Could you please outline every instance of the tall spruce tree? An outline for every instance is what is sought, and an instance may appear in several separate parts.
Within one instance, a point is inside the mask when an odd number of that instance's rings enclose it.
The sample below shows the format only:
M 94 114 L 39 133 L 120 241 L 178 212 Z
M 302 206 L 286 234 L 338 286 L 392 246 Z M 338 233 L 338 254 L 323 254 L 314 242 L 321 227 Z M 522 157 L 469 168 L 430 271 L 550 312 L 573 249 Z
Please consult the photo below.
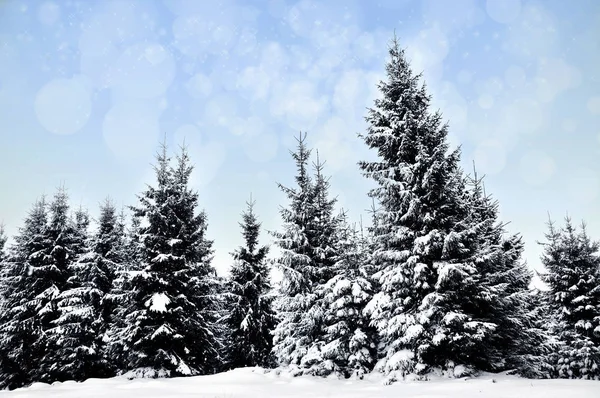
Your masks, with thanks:
M 526 340 L 530 331 L 542 334 L 532 322 L 535 313 L 518 308 L 528 300 L 528 285 L 532 277 L 519 258 L 522 248 L 519 236 L 503 239 L 504 230 L 497 222 L 494 206 L 489 203 L 474 203 L 459 165 L 460 150 L 450 151 L 447 141 L 448 127 L 442 123 L 442 114 L 429 112 L 430 98 L 420 81 L 420 75 L 414 76 L 403 51 L 395 38 L 389 50 L 390 59 L 386 66 L 387 80 L 378 84 L 383 97 L 376 100 L 367 117 L 368 129 L 363 138 L 370 148 L 377 150 L 379 160 L 358 163 L 366 176 L 374 179 L 378 186 L 369 193 L 380 205 L 374 229 L 374 251 L 371 258 L 380 290 L 366 308 L 380 334 L 382 357 L 376 368 L 388 376 L 388 383 L 410 374 L 424 375 L 434 368 L 443 368 L 458 376 L 478 370 L 504 370 L 518 362 L 516 349 L 522 344 L 531 349 L 533 339 Z M 481 210 L 474 210 L 474 205 L 480 205 Z
M 420 309 L 428 294 L 432 292 L 437 280 L 438 267 L 443 264 L 451 264 L 453 259 L 442 256 L 444 239 L 456 224 L 460 224 L 465 215 L 461 195 L 463 188 L 459 174 L 459 150 L 448 153 L 447 125 L 443 125 L 439 113 L 431 114 L 428 109 L 430 99 L 424 87 L 419 84 L 420 75 L 414 76 L 404 53 L 395 37 L 389 50 L 390 59 L 386 66 L 387 80 L 379 83 L 382 98 L 375 100 L 375 107 L 369 110 L 367 134 L 363 137 L 369 148 L 376 149 L 380 160 L 358 163 L 365 176 L 374 179 L 378 186 L 370 191 L 370 196 L 377 200 L 380 206 L 374 231 L 374 252 L 371 260 L 377 271 L 375 276 L 381 288 L 368 307 L 374 322 L 379 331 L 384 355 L 377 368 L 389 375 L 391 381 L 407 373 L 427 371 L 427 364 L 422 352 L 433 343 L 428 338 L 430 318 Z
M 19 234 L 15 239 L 15 245 L 12 250 L 5 290 L 7 294 L 4 311 L 0 317 L 2 350 L 1 378 L 3 387 L 14 388 L 36 381 L 51 382 L 65 378 L 52 362 L 52 354 L 60 348 L 63 342 L 59 339 L 53 339 L 56 333 L 61 333 L 55 327 L 60 314 L 58 304 L 60 293 L 67 288 L 70 275 L 69 266 L 74 259 L 74 248 L 76 240 L 76 228 L 69 215 L 68 195 L 64 188 L 59 188 L 49 206 L 43 198 L 35 204 Z
M 80 325 L 76 322 L 65 320 L 65 314 L 69 320 L 72 312 L 76 312 L 76 304 L 71 302 L 68 297 L 63 296 L 69 289 L 76 286 L 73 282 L 74 275 L 72 265 L 78 260 L 78 256 L 84 253 L 87 247 L 87 228 L 90 222 L 85 211 L 77 211 L 73 219 L 69 211 L 69 199 L 66 188 L 60 187 L 49 207 L 49 213 L 50 217 L 46 233 L 50 244 L 49 251 L 50 263 L 36 270 L 39 274 L 39 279 L 44 279 L 45 284 L 49 278 L 52 283 L 46 290 L 44 294 L 46 303 L 44 309 L 40 311 L 42 327 L 44 335 L 39 344 L 45 347 L 45 352 L 40 361 L 39 366 L 35 374 L 35 380 L 46 382 L 63 381 L 71 379 L 72 375 L 64 368 L 59 360 L 63 351 L 77 342 L 70 333 L 69 328 L 78 329 Z
M 241 227 L 245 245 L 240 247 L 232 254 L 234 261 L 227 284 L 227 314 L 225 320 L 228 333 L 227 346 L 226 366 L 231 369 L 250 366 L 272 367 L 274 363 L 272 356 L 273 339 L 272 332 L 277 323 L 276 315 L 272 307 L 272 296 L 269 272 L 266 261 L 268 246 L 259 246 L 260 225 L 253 210 L 255 202 L 251 199 L 247 204 L 247 209 L 242 215 Z
M 59 340 L 58 349 L 50 355 L 53 365 L 65 379 L 81 381 L 91 377 L 96 378 L 107 377 L 113 374 L 109 358 L 105 356 L 104 341 L 109 325 L 109 308 L 105 299 L 112 287 L 115 272 L 123 258 L 122 231 L 119 227 L 115 206 L 107 199 L 100 209 L 100 214 L 97 231 L 92 237 L 88 235 L 89 216 L 86 211 L 80 210 L 75 213 L 76 243 L 75 247 L 80 253 L 77 259 L 70 265 L 72 275 L 68 282 L 68 288 L 59 295 L 58 308 L 61 314 L 56 323 L 56 332 L 53 338 Z
M 15 238 L 15 243 L 10 249 L 6 265 L 6 271 L 2 287 L 5 297 L 0 315 L 0 388 L 14 389 L 27 385 L 35 381 L 32 374 L 44 353 L 40 351 L 39 342 L 43 333 L 38 315 L 41 300 L 36 297 L 48 288 L 38 281 L 39 276 L 32 271 L 36 268 L 46 266 L 49 262 L 49 243 L 46 232 L 48 220 L 48 212 L 46 200 L 43 197 L 36 201 Z
M 570 219 L 566 218 L 565 226 L 557 230 L 550 220 L 542 260 L 546 273 L 540 276 L 550 289 L 545 295 L 545 301 L 549 308 L 549 328 L 558 339 L 559 347 L 550 356 L 550 361 L 554 368 L 554 377 L 570 378 L 600 379 L 600 265 L 599 244 L 589 238 L 584 224 L 579 231 L 573 225 Z
M 282 278 L 279 297 L 276 301 L 276 309 L 281 319 L 274 332 L 274 346 L 273 351 L 277 359 L 278 364 L 282 366 L 299 365 L 302 358 L 306 353 L 311 331 L 301 328 L 302 318 L 311 307 L 313 302 L 309 296 L 313 288 L 313 266 L 308 223 L 312 216 L 312 183 L 308 168 L 311 150 L 305 144 L 305 135 L 300 134 L 297 139 L 298 145 L 296 152 L 290 152 L 296 164 L 297 172 L 295 179 L 298 188 L 290 188 L 278 183 L 279 188 L 285 193 L 289 201 L 288 207 L 280 207 L 280 213 L 283 223 L 283 232 L 272 232 L 276 245 L 281 249 L 281 255 L 274 260 L 274 264 L 282 271 Z
M 283 276 L 280 296 L 276 302 L 281 319 L 274 333 L 274 351 L 281 366 L 288 367 L 295 374 L 306 374 L 325 375 L 335 370 L 320 365 L 324 361 L 321 349 L 324 344 L 325 326 L 323 317 L 325 303 L 318 287 L 334 276 L 334 266 L 337 253 L 335 239 L 340 219 L 333 213 L 336 200 L 329 197 L 329 182 L 322 173 L 323 165 L 318 159 L 314 166 L 314 177 L 310 176 L 308 167 L 311 150 L 305 144 L 306 135 L 299 134 L 297 151 L 291 153 L 298 170 L 296 177 L 297 188 L 289 188 L 279 184 L 279 186 L 288 197 L 290 203 L 288 208 L 281 208 L 280 212 L 283 220 L 283 232 L 275 232 L 276 243 L 282 251 L 281 256 L 274 262 L 282 270 Z
M 165 144 L 158 155 L 155 168 L 157 181 L 155 187 L 150 186 L 139 197 L 140 204 L 134 208 L 135 216 L 144 218 L 139 230 L 143 241 L 141 269 L 131 280 L 132 289 L 131 302 L 126 320 L 127 325 L 120 334 L 129 351 L 127 368 L 135 371 L 136 375 L 153 377 L 170 376 L 188 376 L 213 372 L 220 358 L 219 334 L 216 317 L 220 303 L 217 297 L 215 271 L 211 265 L 212 253 L 212 242 L 206 239 L 206 214 L 202 212 L 196 213 L 198 205 L 198 194 L 189 189 L 189 178 L 193 168 L 189 163 L 187 152 L 183 148 L 177 159 L 176 167 L 170 167 Z

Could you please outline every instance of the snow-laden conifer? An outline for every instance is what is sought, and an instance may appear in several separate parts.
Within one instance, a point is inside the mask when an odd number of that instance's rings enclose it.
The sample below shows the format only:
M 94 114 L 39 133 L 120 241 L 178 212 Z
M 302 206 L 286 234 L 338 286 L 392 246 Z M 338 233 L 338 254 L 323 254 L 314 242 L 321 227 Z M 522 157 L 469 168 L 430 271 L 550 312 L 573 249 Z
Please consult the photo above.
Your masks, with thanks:
M 47 235 L 51 245 L 49 249 L 51 261 L 46 270 L 40 269 L 42 279 L 47 279 L 47 274 L 54 275 L 54 284 L 46 291 L 51 293 L 42 322 L 44 332 L 44 336 L 40 343 L 46 351 L 38 366 L 35 377 L 36 381 L 51 382 L 85 378 L 84 371 L 77 372 L 75 368 L 85 366 L 88 362 L 80 348 L 87 352 L 86 344 L 80 345 L 81 341 L 87 338 L 81 336 L 86 334 L 86 309 L 79 297 L 72 297 L 73 289 L 81 288 L 73 266 L 87 251 L 89 242 L 88 237 L 89 215 L 81 208 L 72 216 L 69 211 L 68 195 L 65 189 L 60 188 L 49 208 L 50 219 L 48 224 Z M 80 362 L 76 359 L 78 354 Z
M 280 365 L 288 368 L 295 374 L 305 374 L 322 375 L 335 371 L 321 366 L 324 360 L 322 351 L 325 332 L 324 314 L 325 302 L 320 287 L 335 275 L 336 239 L 339 220 L 334 211 L 336 200 L 329 197 L 329 181 L 322 173 L 323 165 L 318 159 L 313 165 L 314 176 L 311 176 L 308 168 L 311 150 L 305 144 L 305 135 L 300 134 L 297 150 L 291 153 L 297 168 L 296 183 L 298 187 L 292 188 L 279 185 L 290 201 L 288 207 L 281 208 L 280 212 L 283 222 L 283 231 L 273 233 L 282 254 L 274 261 L 283 274 L 277 306 L 280 321 L 274 333 L 274 352 Z
M 143 218 L 139 230 L 142 243 L 140 271 L 135 272 L 131 281 L 132 292 L 124 329 L 119 333 L 128 351 L 126 369 L 131 370 L 133 376 L 157 377 L 166 376 L 185 376 L 212 373 L 220 361 L 220 346 L 217 319 L 220 304 L 215 269 L 211 266 L 212 252 L 212 241 L 206 239 L 207 220 L 205 212 L 198 212 L 198 194 L 189 189 L 189 178 L 193 169 L 185 148 L 179 154 L 175 167 L 170 167 L 165 144 L 157 156 L 156 173 L 156 183 L 138 196 L 140 203 L 134 208 L 135 216 Z
M 441 113 L 429 111 L 430 98 L 420 81 L 420 75 L 414 76 L 404 53 L 395 38 L 389 50 L 390 58 L 386 66 L 387 78 L 378 85 L 382 95 L 367 116 L 368 129 L 363 138 L 368 146 L 377 151 L 378 160 L 360 162 L 363 173 L 378 184 L 370 193 L 379 206 L 376 222 L 373 227 L 374 249 L 371 257 L 379 290 L 367 306 L 373 325 L 379 330 L 381 359 L 375 368 L 388 376 L 388 383 L 410 374 L 423 375 L 438 367 L 458 377 L 481 370 L 507 370 L 517 368 L 522 372 L 536 372 L 522 362 L 523 350 L 533 348 L 543 337 L 543 333 L 535 322 L 535 308 L 529 307 L 531 274 L 520 259 L 522 244 L 519 236 L 506 236 L 497 218 L 495 205 L 486 199 L 477 199 L 479 187 L 472 193 L 459 166 L 460 150 L 450 150 L 447 139 L 448 126 L 442 123 Z
M 344 377 L 351 377 L 362 378 L 371 371 L 377 359 L 376 342 L 376 330 L 369 325 L 370 320 L 363 310 L 372 297 L 373 293 L 373 285 L 370 280 L 366 267 L 369 253 L 366 237 L 348 224 L 344 212 L 336 234 L 336 254 L 334 268 L 335 275 L 325 283 L 318 286 L 316 290 L 319 297 L 323 299 L 324 325 L 324 333 L 319 342 L 322 359 L 321 363 L 313 365 L 315 374 L 327 374 L 332 372 Z
M 541 276 L 543 281 L 548 285 L 549 291 L 545 293 L 545 301 L 549 308 L 549 328 L 558 339 L 558 349 L 549 356 L 554 369 L 554 376 L 564 378 L 600 379 L 600 259 L 598 242 L 592 241 L 588 235 L 584 223 L 578 231 L 568 217 L 563 228 L 557 228 L 550 221 L 542 258 L 542 262 L 546 270 Z
M 43 303 L 41 294 L 46 291 L 47 285 L 38 282 L 38 275 L 34 274 L 34 268 L 42 267 L 50 263 L 49 248 L 50 244 L 47 238 L 48 210 L 46 201 L 43 197 L 35 202 L 24 221 L 24 225 L 19 229 L 19 233 L 15 237 L 15 244 L 9 249 L 2 289 L 5 297 L 0 313 L 0 388 L 6 388 L 13 389 L 27 385 L 35 381 L 32 374 L 35 369 L 34 364 L 39 362 L 43 354 L 40 349 L 39 342 L 43 334 L 38 313 Z
M 378 160 L 359 163 L 363 173 L 377 183 L 377 187 L 371 190 L 370 195 L 378 202 L 379 208 L 374 233 L 374 250 L 371 261 L 377 272 L 375 276 L 381 288 L 368 306 L 374 325 L 379 330 L 383 357 L 377 368 L 389 375 L 391 381 L 408 373 L 422 373 L 429 367 L 423 351 L 432 345 L 430 332 L 431 314 L 421 310 L 427 296 L 434 291 L 439 272 L 451 272 L 455 259 L 444 254 L 444 241 L 455 226 L 463 222 L 465 214 L 463 195 L 464 187 L 459 172 L 459 150 L 449 151 L 447 140 L 447 125 L 442 124 L 441 114 L 429 112 L 430 98 L 423 85 L 419 84 L 420 75 L 414 76 L 403 51 L 395 38 L 389 50 L 390 58 L 386 66 L 387 80 L 380 82 L 379 87 L 382 97 L 376 100 L 374 108 L 370 109 L 367 117 L 368 129 L 363 138 L 368 146 L 377 151 Z
M 232 253 L 234 262 L 226 283 L 226 313 L 225 320 L 228 337 L 226 343 L 226 368 L 236 368 L 250 366 L 270 367 L 274 365 L 272 354 L 273 338 L 272 333 L 278 320 L 272 307 L 273 298 L 267 262 L 268 246 L 259 246 L 260 225 L 254 212 L 254 201 L 250 200 L 247 204 L 247 209 L 242 215 L 241 229 L 245 244 Z

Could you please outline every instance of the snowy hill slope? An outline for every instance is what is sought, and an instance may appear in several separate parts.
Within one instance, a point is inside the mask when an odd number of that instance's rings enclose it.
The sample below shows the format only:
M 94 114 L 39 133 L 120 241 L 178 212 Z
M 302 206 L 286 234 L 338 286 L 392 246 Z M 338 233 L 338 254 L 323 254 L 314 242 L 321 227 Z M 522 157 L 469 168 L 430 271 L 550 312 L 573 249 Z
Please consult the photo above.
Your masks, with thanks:
M 476 379 L 440 379 L 423 382 L 401 382 L 386 387 L 376 380 L 365 381 L 324 379 L 308 377 L 280 377 L 246 368 L 215 375 L 186 378 L 164 379 L 141 379 L 130 381 L 123 378 L 115 378 L 103 380 L 94 379 L 81 383 L 70 382 L 48 385 L 39 383 L 30 387 L 9 392 L 0 392 L 0 397 L 21 398 L 49 398 L 53 397 L 76 398 L 108 397 L 113 398 L 169 398 L 174 397 L 217 398 L 301 398 L 341 397 L 346 398 L 374 398 L 399 397 L 440 398 L 445 397 L 470 398 L 474 397 L 491 398 L 561 398 L 569 396 L 580 398 L 600 398 L 600 382 L 581 380 L 531 380 L 508 376 L 487 375 Z

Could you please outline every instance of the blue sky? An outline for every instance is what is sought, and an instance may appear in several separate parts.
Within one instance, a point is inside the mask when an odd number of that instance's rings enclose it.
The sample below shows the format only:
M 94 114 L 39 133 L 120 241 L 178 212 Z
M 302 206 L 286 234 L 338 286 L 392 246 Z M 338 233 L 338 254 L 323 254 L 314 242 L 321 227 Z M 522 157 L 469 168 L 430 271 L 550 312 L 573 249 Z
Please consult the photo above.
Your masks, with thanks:
M 244 1 L 240 0 L 36 1 L 0 1 L 0 215 L 11 234 L 17 230 L 34 200 L 43 193 L 52 194 L 61 183 L 69 189 L 73 206 L 85 205 L 96 215 L 98 204 L 109 194 L 118 205 L 135 204 L 135 196 L 153 177 L 150 163 L 163 135 L 172 148 L 185 139 L 197 168 L 192 181 L 209 216 L 209 236 L 215 240 L 215 264 L 221 272 L 229 266 L 229 252 L 242 242 L 237 222 L 251 192 L 257 203 L 255 208 L 266 230 L 279 227 L 278 205 L 286 203 L 275 183 L 293 184 L 294 167 L 288 152 L 300 130 L 308 132 L 308 141 L 327 162 L 325 171 L 332 176 L 332 190 L 354 221 L 367 214 L 369 182 L 361 176 L 355 162 L 371 155 L 356 134 L 365 130 L 365 110 L 377 95 L 376 82 L 383 77 L 387 46 L 395 29 L 417 72 L 422 71 L 434 103 L 449 123 L 453 145 L 462 144 L 464 168 L 470 171 L 475 160 L 479 174 L 486 174 L 486 189 L 500 201 L 501 216 L 509 231 L 522 233 L 526 244 L 525 259 L 537 268 L 548 213 L 560 221 L 567 212 L 577 221 L 586 219 L 590 234 L 600 239 L 600 161 L 600 2 L 589 0 L 502 0 Z

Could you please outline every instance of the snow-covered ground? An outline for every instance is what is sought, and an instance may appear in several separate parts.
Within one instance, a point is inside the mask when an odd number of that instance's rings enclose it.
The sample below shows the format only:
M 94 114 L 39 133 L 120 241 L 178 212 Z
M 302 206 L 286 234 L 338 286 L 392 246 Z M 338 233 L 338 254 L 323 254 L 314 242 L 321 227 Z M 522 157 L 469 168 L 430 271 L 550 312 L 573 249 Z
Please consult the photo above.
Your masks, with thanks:
M 295 397 L 310 398 L 333 397 L 356 398 L 414 397 L 423 398 L 439 398 L 446 397 L 469 398 L 475 397 L 488 398 L 550 398 L 557 397 L 600 398 L 600 382 L 580 380 L 530 380 L 509 376 L 488 375 L 473 379 L 439 379 L 422 382 L 400 382 L 390 386 L 382 385 L 379 380 L 358 381 L 339 380 L 302 377 L 277 376 L 250 369 L 238 369 L 233 371 L 215 375 L 172 379 L 139 379 L 131 381 L 123 378 L 116 378 L 104 380 L 94 379 L 79 383 L 72 382 L 56 383 L 52 385 L 36 384 L 30 387 L 9 392 L 0 392 L 0 397 L 23 398 L 59 397 L 64 398 L 87 398 L 96 397 L 119 398 L 169 398 L 174 397 L 215 398 L 291 398 Z

